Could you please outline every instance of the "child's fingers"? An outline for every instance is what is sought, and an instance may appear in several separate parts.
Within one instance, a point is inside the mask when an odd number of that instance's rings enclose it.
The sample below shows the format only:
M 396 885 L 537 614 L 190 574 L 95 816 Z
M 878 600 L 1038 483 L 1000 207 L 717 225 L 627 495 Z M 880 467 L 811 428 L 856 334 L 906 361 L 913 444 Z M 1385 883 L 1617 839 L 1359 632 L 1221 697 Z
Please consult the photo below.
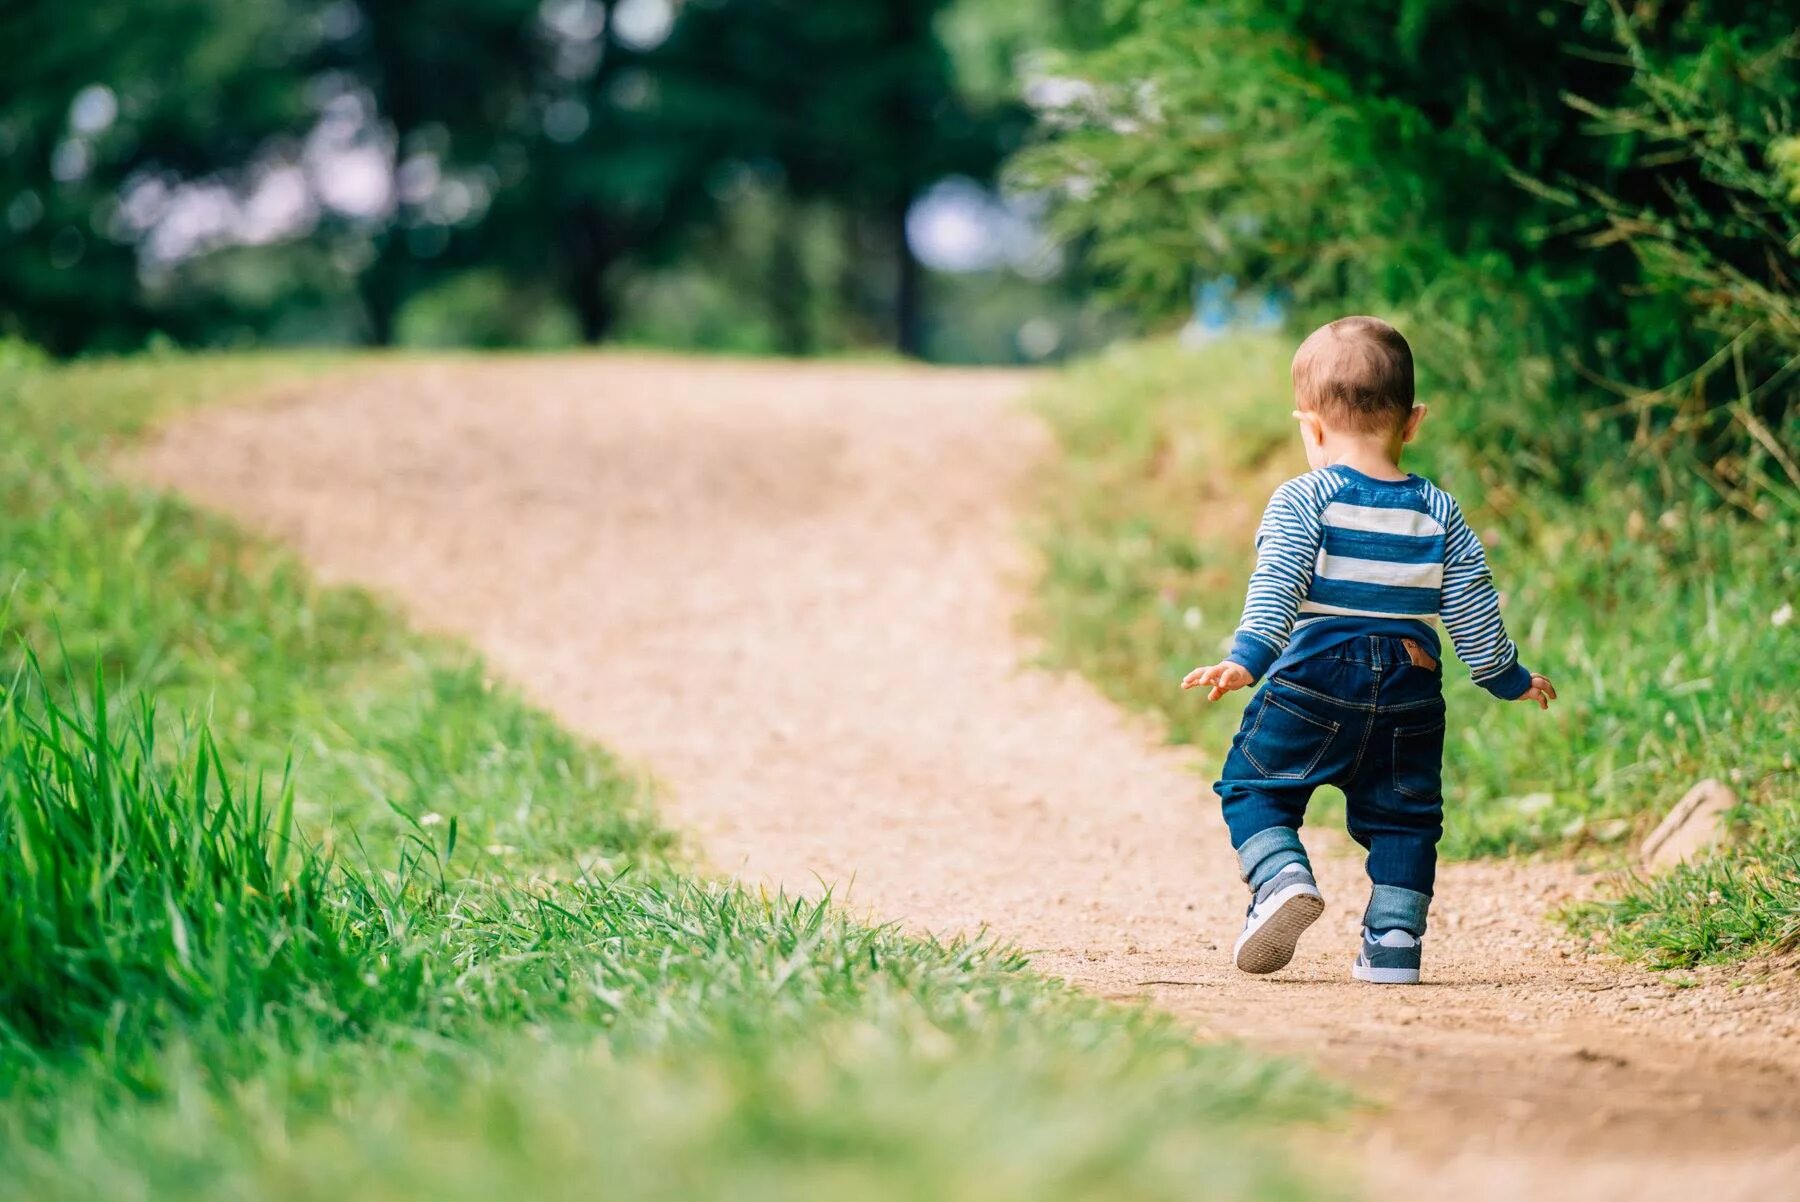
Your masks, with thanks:
M 1195 668 L 1183 679 L 1182 688 L 1187 689 L 1203 685 L 1210 686 L 1208 701 L 1217 701 L 1226 694 L 1250 683 L 1248 675 L 1241 667 L 1229 662 Z
M 1217 665 L 1199 667 L 1190 672 L 1184 683 L 1184 687 L 1192 687 L 1205 684 L 1212 684 L 1217 679 Z
M 1216 701 L 1231 692 L 1249 686 L 1251 679 L 1246 671 L 1232 664 L 1225 664 L 1218 667 L 1209 700 Z
M 1534 674 L 1532 678 L 1533 684 L 1545 694 L 1549 700 L 1557 699 L 1557 692 L 1552 682 L 1546 677 Z

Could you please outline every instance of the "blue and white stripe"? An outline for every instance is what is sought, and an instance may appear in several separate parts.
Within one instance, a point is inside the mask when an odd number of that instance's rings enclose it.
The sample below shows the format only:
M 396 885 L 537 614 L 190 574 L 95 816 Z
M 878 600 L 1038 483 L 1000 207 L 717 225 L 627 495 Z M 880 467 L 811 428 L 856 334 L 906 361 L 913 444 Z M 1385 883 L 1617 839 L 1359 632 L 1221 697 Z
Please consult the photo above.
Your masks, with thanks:
M 1274 492 L 1257 534 L 1257 562 L 1230 657 L 1259 678 L 1285 656 L 1298 657 L 1359 634 L 1384 633 L 1426 639 L 1435 650 L 1438 642 L 1428 623 L 1438 618 L 1475 681 L 1500 697 L 1515 698 L 1529 686 L 1529 678 L 1502 623 L 1499 600 L 1482 545 L 1451 496 L 1417 475 L 1400 481 L 1377 480 L 1335 465 L 1288 481 Z

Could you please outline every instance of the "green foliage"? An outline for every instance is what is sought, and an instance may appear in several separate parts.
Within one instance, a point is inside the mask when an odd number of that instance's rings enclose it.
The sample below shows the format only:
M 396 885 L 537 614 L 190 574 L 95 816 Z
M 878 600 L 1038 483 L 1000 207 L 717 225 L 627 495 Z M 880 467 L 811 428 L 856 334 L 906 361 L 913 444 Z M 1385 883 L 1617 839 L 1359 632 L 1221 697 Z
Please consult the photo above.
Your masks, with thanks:
M 1586 437 L 1576 420 L 1584 408 L 1636 440 L 1642 461 L 1700 468 L 1720 495 L 1766 517 L 1756 490 L 1786 475 L 1797 418 L 1786 365 L 1793 357 L 1794 212 L 1778 157 L 1791 138 L 1800 77 L 1793 69 L 1795 7 L 1726 1 L 1620 10 L 1606 0 L 1550 5 L 1513 0 L 1447 6 L 1388 0 L 1346 11 L 1275 0 L 1158 0 L 1136 7 L 1119 37 L 1059 68 L 1076 83 L 1045 116 L 1046 139 L 1016 165 L 1022 180 L 1058 193 L 1064 233 L 1086 240 L 1121 292 L 1148 312 L 1178 312 L 1197 283 L 1226 276 L 1246 290 L 1278 293 L 1303 323 L 1360 309 L 1390 313 L 1411 333 L 1429 387 L 1462 398 L 1459 432 L 1511 450 L 1522 470 L 1577 491 L 1569 450 Z
M 15 436 L 0 464 L 7 577 L 17 579 L 6 636 L 56 654 L 50 686 L 39 686 L 18 641 L 8 643 L 23 672 L 0 705 L 0 1197 L 335 1200 L 633 1197 L 1183 1199 L 1200 1179 L 1219 1198 L 1298 1199 L 1322 1195 L 1283 1165 L 1270 1125 L 1322 1116 L 1343 1101 L 1296 1067 L 1210 1044 L 1149 1011 L 1112 1006 L 1029 974 L 1019 953 L 987 942 L 942 943 L 852 921 L 825 900 L 772 896 L 688 873 L 646 814 L 641 784 L 490 679 L 468 652 L 413 635 L 364 595 L 312 585 L 288 555 L 168 499 L 113 483 L 95 465 L 117 439 L 178 408 L 343 362 L 161 358 L 50 369 L 7 351 L 0 391 Z
M 769 312 L 778 349 L 795 355 L 897 329 L 909 353 L 924 349 L 923 277 L 903 233 L 912 199 L 946 173 L 988 178 L 1026 123 L 1009 87 L 964 88 L 957 64 L 983 59 L 964 28 L 964 53 L 953 59 L 939 35 L 946 2 L 799 4 L 778 0 L 619 4 L 569 0 L 94 0 L 72 18 L 48 0 L 19 0 L 0 15 L 0 43 L 18 49 L 0 88 L 0 334 L 21 333 L 60 355 L 139 348 L 155 333 L 218 347 L 270 341 L 537 345 L 612 337 L 646 277 L 682 272 L 729 296 L 717 307 L 752 327 Z M 758 241 L 755 272 L 711 272 L 710 245 L 733 225 L 746 177 L 779 204 L 774 234 Z M 802 241 L 817 237 L 820 211 L 844 267 L 830 279 L 804 269 Z M 704 345 L 760 345 L 764 338 L 704 327 Z M 852 311 L 815 338 L 816 314 Z M 670 327 L 653 312 L 631 334 Z M 1023 31 L 979 33 L 1017 47 Z M 495 312 L 471 311 L 478 292 Z
M 889 303 L 899 351 L 915 355 L 924 351 L 922 276 L 907 239 L 905 221 L 911 202 L 931 183 L 948 174 L 987 178 L 1023 133 L 1024 117 L 1010 97 L 991 94 L 980 104 L 965 94 L 938 28 L 948 0 L 889 0 L 852 4 L 819 4 L 793 0 L 726 0 L 690 6 L 671 35 L 660 80 L 672 93 L 690 97 L 685 105 L 670 105 L 664 135 L 684 144 L 722 143 L 734 159 L 774 163 L 787 192 L 801 201 L 831 200 L 866 231 L 895 268 Z M 779 284 L 766 294 L 772 308 L 790 304 Z M 810 348 L 789 344 L 793 354 Z
M 295 127 L 304 117 L 304 30 L 320 5 L 306 0 L 150 0 L 82 5 L 77 12 L 50 0 L 13 0 L 0 10 L 0 44 L 8 47 L 8 67 L 0 77 L 0 335 L 22 335 L 59 354 L 137 346 L 158 327 L 192 336 L 204 305 L 178 304 L 156 312 L 139 279 L 137 257 L 118 196 L 126 182 L 167 172 L 195 179 L 241 166 L 271 129 Z
M 515 288 L 499 270 L 474 269 L 428 286 L 410 298 L 395 319 L 395 340 L 402 346 L 449 348 L 459 347 L 548 349 L 572 346 L 580 341 L 580 330 L 572 313 L 552 295 Z
M 1577 466 L 1590 488 L 1576 501 L 1546 490 L 1484 484 L 1487 447 L 1447 436 L 1427 423 L 1415 466 L 1457 494 L 1488 546 L 1523 660 L 1557 680 L 1562 699 L 1549 713 L 1498 703 L 1452 670 L 1447 688 L 1452 733 L 1446 747 L 1447 855 L 1475 856 L 1557 849 L 1613 860 L 1701 776 L 1727 778 L 1750 801 L 1743 847 L 1729 863 L 1701 870 L 1737 883 L 1719 887 L 1738 925 L 1732 938 L 1701 934 L 1700 908 L 1653 925 L 1657 905 L 1686 895 L 1690 884 L 1636 884 L 1618 914 L 1622 950 L 1647 948 L 1624 931 L 1655 928 L 1663 957 L 1738 955 L 1786 940 L 1796 878 L 1785 866 L 1800 849 L 1800 701 L 1792 682 L 1800 498 L 1785 496 L 1786 516 L 1752 526 L 1711 507 L 1698 480 L 1683 503 L 1664 504 L 1598 436 Z M 1071 372 L 1043 390 L 1040 404 L 1059 434 L 1064 453 L 1041 487 L 1043 576 L 1032 624 L 1051 662 L 1083 671 L 1121 702 L 1159 715 L 1174 740 L 1196 744 L 1207 767 L 1219 766 L 1242 700 L 1211 706 L 1177 688 L 1183 673 L 1221 653 L 1239 616 L 1260 506 L 1277 482 L 1306 469 L 1292 428 L 1285 340 L 1233 338 L 1196 353 L 1167 345 L 1121 350 Z M 1764 906 L 1763 890 L 1786 898 Z
M 1592 128 L 1638 149 L 1639 160 L 1668 165 L 1653 192 L 1626 197 L 1592 184 L 1556 198 L 1588 217 L 1587 243 L 1628 247 L 1640 268 L 1645 292 L 1705 333 L 1706 360 L 1670 384 L 1644 394 L 1613 385 L 1628 400 L 1619 408 L 1635 422 L 1635 443 L 1648 458 L 1666 461 L 1686 446 L 1699 446 L 1692 465 L 1718 495 L 1752 517 L 1770 517 L 1772 497 L 1800 485 L 1800 407 L 1794 404 L 1793 366 L 1800 360 L 1800 288 L 1794 273 L 1800 240 L 1800 206 L 1796 206 L 1793 110 L 1800 101 L 1800 39 L 1793 10 L 1767 30 L 1755 22 L 1712 30 L 1696 51 L 1670 59 L 1615 5 L 1615 33 L 1633 68 L 1633 87 L 1625 102 L 1610 108 L 1576 97 L 1570 104 L 1592 120 Z

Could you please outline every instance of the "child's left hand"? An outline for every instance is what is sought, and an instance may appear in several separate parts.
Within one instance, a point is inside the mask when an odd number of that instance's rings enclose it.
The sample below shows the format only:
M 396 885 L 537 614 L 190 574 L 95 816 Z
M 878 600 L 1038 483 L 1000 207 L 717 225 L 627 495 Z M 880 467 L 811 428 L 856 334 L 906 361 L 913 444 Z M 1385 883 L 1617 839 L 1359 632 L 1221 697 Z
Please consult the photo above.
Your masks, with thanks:
M 1211 685 L 1207 700 L 1217 701 L 1229 692 L 1246 687 L 1253 683 L 1253 678 L 1247 669 L 1233 661 L 1227 660 L 1214 665 L 1197 667 L 1184 677 L 1181 687 L 1185 690 L 1201 685 Z

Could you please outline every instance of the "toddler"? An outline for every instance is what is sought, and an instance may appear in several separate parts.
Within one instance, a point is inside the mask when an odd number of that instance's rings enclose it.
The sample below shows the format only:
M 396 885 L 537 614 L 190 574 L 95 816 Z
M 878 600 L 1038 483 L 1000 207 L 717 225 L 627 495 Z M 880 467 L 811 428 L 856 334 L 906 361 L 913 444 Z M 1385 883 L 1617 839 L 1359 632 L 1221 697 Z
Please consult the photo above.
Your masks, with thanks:
M 1415 403 L 1411 349 L 1396 328 L 1374 317 L 1355 316 L 1326 324 L 1305 339 L 1291 364 L 1296 410 L 1310 472 L 1281 485 L 1272 496 L 1256 536 L 1257 557 L 1243 616 L 1225 661 L 1189 672 L 1182 688 L 1209 687 L 1209 701 L 1268 677 L 1246 709 L 1216 788 L 1252 903 L 1232 954 L 1238 969 L 1261 975 L 1289 964 L 1298 938 L 1324 908 L 1298 833 L 1310 796 L 1319 785 L 1337 785 L 1346 795 L 1348 832 L 1365 849 L 1372 888 L 1353 977 L 1375 983 L 1417 983 L 1442 821 L 1441 762 L 1446 731 L 1439 644 L 1430 621 L 1439 618 L 1475 681 L 1499 698 L 1548 704 L 1557 697 L 1550 680 L 1523 667 L 1504 628 L 1484 549 L 1450 495 L 1398 465 L 1427 411 Z

